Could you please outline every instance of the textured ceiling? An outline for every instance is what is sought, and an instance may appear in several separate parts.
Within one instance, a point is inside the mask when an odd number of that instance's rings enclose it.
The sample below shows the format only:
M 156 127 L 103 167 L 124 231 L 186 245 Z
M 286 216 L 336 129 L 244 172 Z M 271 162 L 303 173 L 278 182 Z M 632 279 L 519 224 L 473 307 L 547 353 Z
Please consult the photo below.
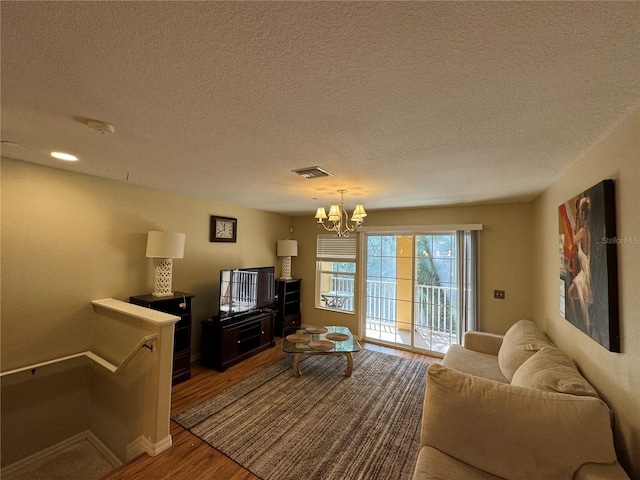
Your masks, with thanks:
M 313 214 L 316 206 L 338 200 L 337 189 L 345 188 L 349 210 L 357 201 L 369 209 L 532 200 L 589 147 L 640 105 L 640 2 L 19 2 L 1 1 L 1 75 L 2 139 L 22 146 L 2 149 L 2 156 L 119 180 L 289 214 Z M 333 177 L 305 180 L 290 170 L 316 165 L 333 173 Z M 100 135 L 86 127 L 86 119 L 100 119 L 116 126 L 115 136 Z M 51 150 L 71 151 L 81 160 L 66 164 L 48 157 Z

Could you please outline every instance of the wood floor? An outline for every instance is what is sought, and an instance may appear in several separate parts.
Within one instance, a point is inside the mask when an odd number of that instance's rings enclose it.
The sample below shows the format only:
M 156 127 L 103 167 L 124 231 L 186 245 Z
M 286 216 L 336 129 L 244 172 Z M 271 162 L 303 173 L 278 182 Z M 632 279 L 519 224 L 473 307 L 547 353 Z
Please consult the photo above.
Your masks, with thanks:
M 172 421 L 170 431 L 173 444 L 169 449 L 153 457 L 144 454 L 101 478 L 101 480 L 130 480 L 134 479 L 173 480 L 235 480 L 260 479 L 236 463 Z M 172 387 L 171 416 L 176 415 L 264 368 L 286 355 L 280 350 L 279 339 L 276 347 L 269 349 L 222 372 L 205 368 L 197 364 L 192 364 L 192 379 Z M 363 348 L 422 361 L 439 363 L 440 359 L 373 344 L 361 342 Z

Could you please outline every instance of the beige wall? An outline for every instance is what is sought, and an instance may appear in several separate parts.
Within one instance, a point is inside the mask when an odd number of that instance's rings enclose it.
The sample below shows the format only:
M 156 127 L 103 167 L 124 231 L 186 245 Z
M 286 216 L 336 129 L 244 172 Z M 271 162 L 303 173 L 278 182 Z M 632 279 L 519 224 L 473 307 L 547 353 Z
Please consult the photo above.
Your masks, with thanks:
M 90 388 L 92 368 L 85 356 L 77 359 L 38 370 L 35 376 L 30 371 L 1 378 L 1 433 L 0 466 L 4 467 L 67 438 L 91 429 L 91 395 Z M 67 414 L 61 416 L 61 411 Z
M 532 244 L 531 203 L 509 204 L 393 210 L 368 212 L 365 224 L 367 228 L 390 226 L 470 224 L 483 224 L 483 230 L 479 235 L 479 329 L 489 332 L 503 333 L 520 318 L 532 318 L 533 300 L 531 293 Z M 336 324 L 348 326 L 353 332 L 358 332 L 358 309 L 355 315 L 332 312 L 315 308 L 314 293 L 316 236 L 320 233 L 327 233 L 317 227 L 311 211 L 308 217 L 294 217 L 294 236 L 299 242 L 299 255 L 292 260 L 292 277 L 303 278 L 302 289 L 302 321 L 307 324 L 318 325 Z M 493 289 L 506 290 L 506 300 L 493 299 Z M 354 208 L 348 204 L 347 209 Z
M 534 202 L 535 254 L 533 277 L 535 321 L 546 330 L 554 342 L 572 357 L 612 408 L 615 416 L 615 437 L 621 461 L 633 478 L 640 478 L 640 173 L 640 108 L 634 114 L 587 152 L 559 178 Z M 558 236 L 557 208 L 561 203 L 609 177 L 615 181 L 617 236 L 631 242 L 618 244 L 618 268 L 621 353 L 611 353 L 562 318 L 559 313 L 557 240 Z
M 91 301 L 110 297 L 127 301 L 130 295 L 150 293 L 154 286 L 153 260 L 145 258 L 146 235 L 148 230 L 167 230 L 186 234 L 185 258 L 174 260 L 173 289 L 195 294 L 192 345 L 195 355 L 200 351 L 200 321 L 216 313 L 219 269 L 271 265 L 279 265 L 275 252 L 277 240 L 287 238 L 291 222 L 290 217 L 204 199 L 174 194 L 3 158 L 1 166 L 2 247 L 1 296 L 1 366 L 4 371 L 91 349 L 93 342 L 91 324 L 93 312 Z M 90 393 L 74 379 L 67 379 L 69 402 L 48 397 L 49 404 L 69 405 L 68 414 L 60 410 L 58 418 L 73 417 L 79 431 L 91 424 L 86 410 L 76 408 Z M 209 243 L 209 217 L 211 213 L 238 218 L 238 242 L 233 244 Z M 44 446 L 68 437 L 68 422 L 40 428 Z M 5 429 L 5 401 L 10 388 L 2 388 L 3 407 L 2 438 L 4 447 L 15 438 L 16 432 Z M 11 402 L 20 406 L 19 391 L 13 388 Z M 30 400 L 23 404 L 35 408 Z M 19 387 L 26 392 L 33 388 Z
M 279 265 L 275 252 L 276 241 L 289 235 L 290 217 L 193 197 L 189 197 L 10 160 L 2 159 L 2 369 L 6 370 L 88 349 L 92 340 L 86 325 L 92 311 L 90 301 L 110 297 L 126 301 L 132 295 L 151 293 L 154 286 L 153 261 L 145 257 L 147 230 L 167 230 L 186 234 L 185 257 L 173 261 L 173 289 L 194 294 L 193 349 L 199 351 L 199 322 L 216 313 L 219 270 L 223 268 Z M 211 213 L 238 218 L 238 242 L 230 244 L 209 242 L 209 217 Z

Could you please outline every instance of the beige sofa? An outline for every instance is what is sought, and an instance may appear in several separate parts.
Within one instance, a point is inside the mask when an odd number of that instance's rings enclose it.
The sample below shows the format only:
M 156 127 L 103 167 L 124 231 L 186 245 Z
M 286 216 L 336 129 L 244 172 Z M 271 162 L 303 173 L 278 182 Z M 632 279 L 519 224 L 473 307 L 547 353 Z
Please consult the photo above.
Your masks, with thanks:
M 567 356 L 553 345 L 549 338 L 530 321 L 520 320 L 503 336 L 470 331 L 465 335 L 464 346 L 452 346 L 440 364 L 433 364 L 428 367 L 421 436 L 421 447 L 413 479 L 574 479 L 585 480 L 629 478 L 617 461 L 613 440 L 611 411 Z

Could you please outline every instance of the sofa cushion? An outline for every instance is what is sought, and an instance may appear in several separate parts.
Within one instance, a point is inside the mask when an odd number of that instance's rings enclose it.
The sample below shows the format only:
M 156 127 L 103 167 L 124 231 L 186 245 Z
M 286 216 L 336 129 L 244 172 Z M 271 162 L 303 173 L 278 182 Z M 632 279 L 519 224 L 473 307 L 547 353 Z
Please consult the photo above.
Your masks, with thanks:
M 498 352 L 498 363 L 501 371 L 505 378 L 510 382 L 515 371 L 530 357 L 541 348 L 545 346 L 554 346 L 551 341 L 533 322 L 523 319 L 514 324 L 505 334 L 500 348 Z
M 431 446 L 469 465 L 497 476 L 512 479 L 572 479 L 575 472 L 586 463 L 612 463 L 616 461 L 609 409 L 599 398 L 575 396 L 518 387 L 466 374 L 439 364 L 433 364 L 428 367 L 421 442 L 425 446 Z
M 466 464 L 432 447 L 427 446 L 420 450 L 413 477 L 413 480 L 449 480 L 454 479 L 477 480 L 504 480 L 499 477 L 495 476 Z
M 498 381 L 504 383 L 510 383 L 502 374 L 498 364 L 497 356 L 479 352 L 467 349 L 459 345 L 451 345 L 446 354 L 442 362 L 443 365 L 473 375 Z
M 589 396 L 598 398 L 598 393 L 580 373 L 571 359 L 560 350 L 554 347 L 543 347 L 520 366 L 513 375 L 511 385 L 541 390 L 583 396 Z

